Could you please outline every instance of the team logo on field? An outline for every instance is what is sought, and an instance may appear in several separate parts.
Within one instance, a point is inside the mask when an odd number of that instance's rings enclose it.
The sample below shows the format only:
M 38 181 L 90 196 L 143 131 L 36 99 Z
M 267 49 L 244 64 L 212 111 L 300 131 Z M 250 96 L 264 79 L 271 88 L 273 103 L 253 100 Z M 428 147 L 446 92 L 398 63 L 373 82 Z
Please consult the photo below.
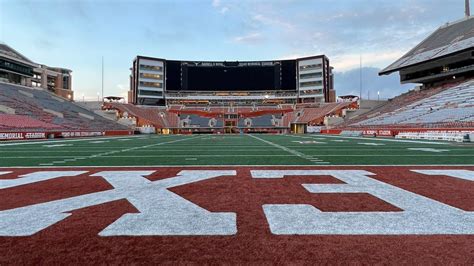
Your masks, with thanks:
M 159 236 L 182 235 L 188 236 L 233 235 L 238 233 L 237 222 L 239 218 L 236 212 L 212 212 L 171 191 L 172 188 L 212 179 L 223 179 L 237 176 L 237 170 L 182 170 L 175 176 L 151 182 L 147 177 L 157 171 L 145 170 L 130 171 L 122 170 L 97 172 L 89 176 L 94 177 L 101 177 L 114 187 L 110 190 L 0 211 L 0 236 L 29 236 L 39 232 L 67 218 L 74 210 L 125 199 L 137 209 L 140 213 L 127 213 L 103 229 L 98 235 L 103 236 Z M 272 234 L 279 235 L 385 235 L 418 234 L 430 235 L 437 234 L 474 234 L 474 212 L 466 211 L 371 178 L 377 174 L 363 170 L 250 170 L 251 179 L 271 179 L 278 180 L 300 176 L 310 176 L 316 179 L 320 176 L 331 176 L 341 181 L 341 184 L 302 183 L 305 193 L 315 194 L 334 193 L 367 193 L 395 206 L 402 210 L 394 212 L 325 212 L 309 204 L 263 204 L 261 208 Z M 12 179 L 0 179 L 0 190 L 8 189 L 43 181 L 86 174 L 89 171 L 37 171 Z M 474 182 L 474 170 L 411 170 L 422 175 L 442 175 Z M 0 175 L 11 173 L 3 171 Z

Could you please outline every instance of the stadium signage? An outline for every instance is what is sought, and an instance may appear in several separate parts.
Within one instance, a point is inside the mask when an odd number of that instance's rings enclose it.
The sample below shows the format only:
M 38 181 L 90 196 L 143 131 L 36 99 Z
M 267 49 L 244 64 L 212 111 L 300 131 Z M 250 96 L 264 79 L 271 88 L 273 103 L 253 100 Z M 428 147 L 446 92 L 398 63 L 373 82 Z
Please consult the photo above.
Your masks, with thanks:
M 46 138 L 46 133 L 42 132 L 36 132 L 32 133 L 25 133 L 25 138 L 28 139 L 39 139 Z
M 55 136 L 59 136 L 64 138 L 77 137 L 85 137 L 102 136 L 106 135 L 106 132 L 89 132 L 75 131 L 72 131 L 68 132 L 48 132 L 50 133 L 44 132 L 0 132 L 0 140 L 15 140 L 38 139 L 46 139 L 48 134 L 54 134 Z
M 307 133 L 321 133 L 321 132 L 323 128 L 324 127 L 318 126 L 307 126 Z
M 50 182 L 64 177 L 71 178 L 87 174 L 89 180 L 96 177 L 109 183 L 112 189 L 19 207 L 9 208 L 0 211 L 0 236 L 29 236 L 42 231 L 69 217 L 73 211 L 125 199 L 137 209 L 139 213 L 126 213 L 101 230 L 98 236 L 171 236 L 176 235 L 199 236 L 221 236 L 237 234 L 237 213 L 232 211 L 211 211 L 179 194 L 172 191 L 177 188 L 205 181 L 239 178 L 238 171 L 230 169 L 198 170 L 180 170 L 176 175 L 152 181 L 148 177 L 160 171 L 150 170 L 103 170 L 92 174 L 87 171 L 54 170 L 56 171 L 33 171 L 13 179 L 0 179 L 0 193 L 13 189 L 46 181 Z M 277 235 L 432 235 L 454 234 L 474 235 L 474 212 L 463 210 L 373 178 L 378 174 L 364 170 L 320 170 L 296 169 L 288 170 L 250 169 L 249 176 L 253 183 L 282 182 L 297 177 L 306 177 L 307 182 L 297 185 L 304 188 L 297 193 L 310 197 L 327 194 L 340 194 L 365 193 L 398 208 L 398 211 L 344 212 L 323 211 L 312 205 L 303 203 L 265 202 L 260 206 L 272 234 Z M 450 169 L 437 170 L 415 169 L 408 172 L 426 176 L 441 175 L 460 180 L 474 181 L 474 170 Z M 339 183 L 324 183 L 317 179 L 328 176 L 337 179 Z M 0 172 L 0 176 L 11 172 Z
M 27 132 L 29 133 L 21 132 L 12 132 L 8 133 L 0 133 L 0 140 L 14 140 L 33 139 L 42 139 L 46 138 L 46 133 L 42 132 Z
M 373 135 L 375 134 L 381 136 L 392 136 L 393 134 L 394 133 L 390 130 L 366 130 L 362 132 L 364 133 L 362 134 L 367 135 Z
M 10 140 L 17 139 L 22 139 L 24 138 L 23 133 L 0 133 L 0 139 Z
M 117 131 L 98 131 L 94 132 L 80 131 L 75 131 L 53 132 L 0 132 L 0 140 L 17 140 L 38 139 L 45 139 L 50 136 L 66 138 L 81 137 L 107 136 L 124 135 L 133 135 L 133 132 L 129 131 L 119 130 Z
M 61 132 L 61 136 L 64 137 L 68 138 L 69 137 L 85 137 L 100 136 L 104 136 L 105 134 L 105 132 L 90 132 L 74 131 L 70 131 L 68 132 Z

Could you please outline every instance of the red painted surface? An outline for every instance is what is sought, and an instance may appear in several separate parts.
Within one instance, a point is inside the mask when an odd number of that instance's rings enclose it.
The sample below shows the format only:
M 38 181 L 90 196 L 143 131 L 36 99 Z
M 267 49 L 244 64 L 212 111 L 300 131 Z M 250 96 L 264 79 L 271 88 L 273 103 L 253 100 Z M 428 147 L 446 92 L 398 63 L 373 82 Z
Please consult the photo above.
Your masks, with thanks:
M 251 179 L 250 170 L 265 169 L 322 169 L 317 167 L 236 167 L 198 168 L 185 169 L 214 169 L 237 170 L 237 176 L 212 179 L 170 189 L 175 193 L 212 212 L 237 212 L 238 233 L 233 236 L 175 237 L 101 237 L 97 234 L 124 214 L 138 212 L 126 199 L 74 211 L 70 217 L 30 237 L 0 237 L 0 264 L 25 264 L 160 263 L 172 263 L 287 264 L 341 263 L 386 264 L 441 264 L 474 265 L 474 235 L 424 235 L 372 236 L 345 235 L 335 236 L 328 235 L 312 236 L 279 236 L 271 234 L 261 204 L 290 203 L 310 204 L 324 211 L 344 212 L 401 211 L 396 207 L 366 193 L 344 194 L 310 194 L 300 185 L 304 183 L 342 183 L 329 175 L 316 178 L 309 176 L 297 176 L 281 179 Z M 409 191 L 467 211 L 474 211 L 474 182 L 445 176 L 428 176 L 411 172 L 415 169 L 459 169 L 474 170 L 474 167 L 324 167 L 325 170 L 336 169 L 355 170 L 362 169 L 376 174 L 373 178 Z M 77 177 L 67 177 L 6 189 L 0 190 L 0 210 L 8 209 L 111 189 L 110 185 L 100 177 L 89 177 L 93 173 L 109 170 L 157 170 L 147 179 L 154 180 L 175 176 L 182 168 L 164 168 L 142 167 L 138 168 L 63 168 L 69 170 L 85 170 L 90 172 Z M 0 176 L 0 179 L 16 178 L 20 175 L 46 169 L 0 169 L 0 171 L 15 171 L 10 174 Z

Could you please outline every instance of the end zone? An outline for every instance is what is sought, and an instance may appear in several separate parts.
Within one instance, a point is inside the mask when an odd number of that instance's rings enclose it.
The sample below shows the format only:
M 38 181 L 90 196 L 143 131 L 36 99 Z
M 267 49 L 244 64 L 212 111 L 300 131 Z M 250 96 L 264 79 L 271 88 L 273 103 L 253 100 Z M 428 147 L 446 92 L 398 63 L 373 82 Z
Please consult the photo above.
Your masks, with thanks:
M 224 255 L 231 263 L 243 263 L 255 259 L 256 253 L 265 262 L 292 262 L 296 258 L 303 262 L 351 261 L 363 253 L 365 263 L 388 262 L 404 262 L 419 263 L 453 261 L 465 264 L 473 261 L 472 252 L 474 241 L 474 166 L 415 166 L 403 167 L 383 166 L 307 167 L 243 167 L 228 166 L 224 167 L 129 167 L 31 168 L 0 168 L 0 175 L 0 232 L 0 250 L 10 252 L 0 258 L 5 261 L 16 262 L 43 257 L 46 263 L 75 261 L 90 257 L 99 257 L 108 263 L 150 261 L 174 261 L 177 254 L 185 263 L 221 262 Z M 123 258 L 124 243 L 133 243 L 134 251 Z M 280 254 L 281 246 L 294 251 L 296 257 Z M 31 245 L 42 246 L 25 254 L 24 250 Z M 52 251 L 57 255 L 53 258 L 45 255 Z M 110 250 L 107 255 L 101 254 L 102 250 Z M 424 254 L 431 254 L 427 261 Z M 206 259 L 198 256 L 205 253 Z M 343 252 L 350 249 L 354 252 Z

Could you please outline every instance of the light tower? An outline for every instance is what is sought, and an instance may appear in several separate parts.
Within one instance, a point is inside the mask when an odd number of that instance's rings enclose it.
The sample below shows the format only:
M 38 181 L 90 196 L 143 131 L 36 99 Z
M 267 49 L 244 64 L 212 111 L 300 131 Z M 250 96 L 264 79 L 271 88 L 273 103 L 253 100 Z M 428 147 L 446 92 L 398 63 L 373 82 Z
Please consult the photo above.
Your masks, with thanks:
M 470 16 L 470 2 L 469 0 L 465 0 L 465 14 L 468 19 Z

